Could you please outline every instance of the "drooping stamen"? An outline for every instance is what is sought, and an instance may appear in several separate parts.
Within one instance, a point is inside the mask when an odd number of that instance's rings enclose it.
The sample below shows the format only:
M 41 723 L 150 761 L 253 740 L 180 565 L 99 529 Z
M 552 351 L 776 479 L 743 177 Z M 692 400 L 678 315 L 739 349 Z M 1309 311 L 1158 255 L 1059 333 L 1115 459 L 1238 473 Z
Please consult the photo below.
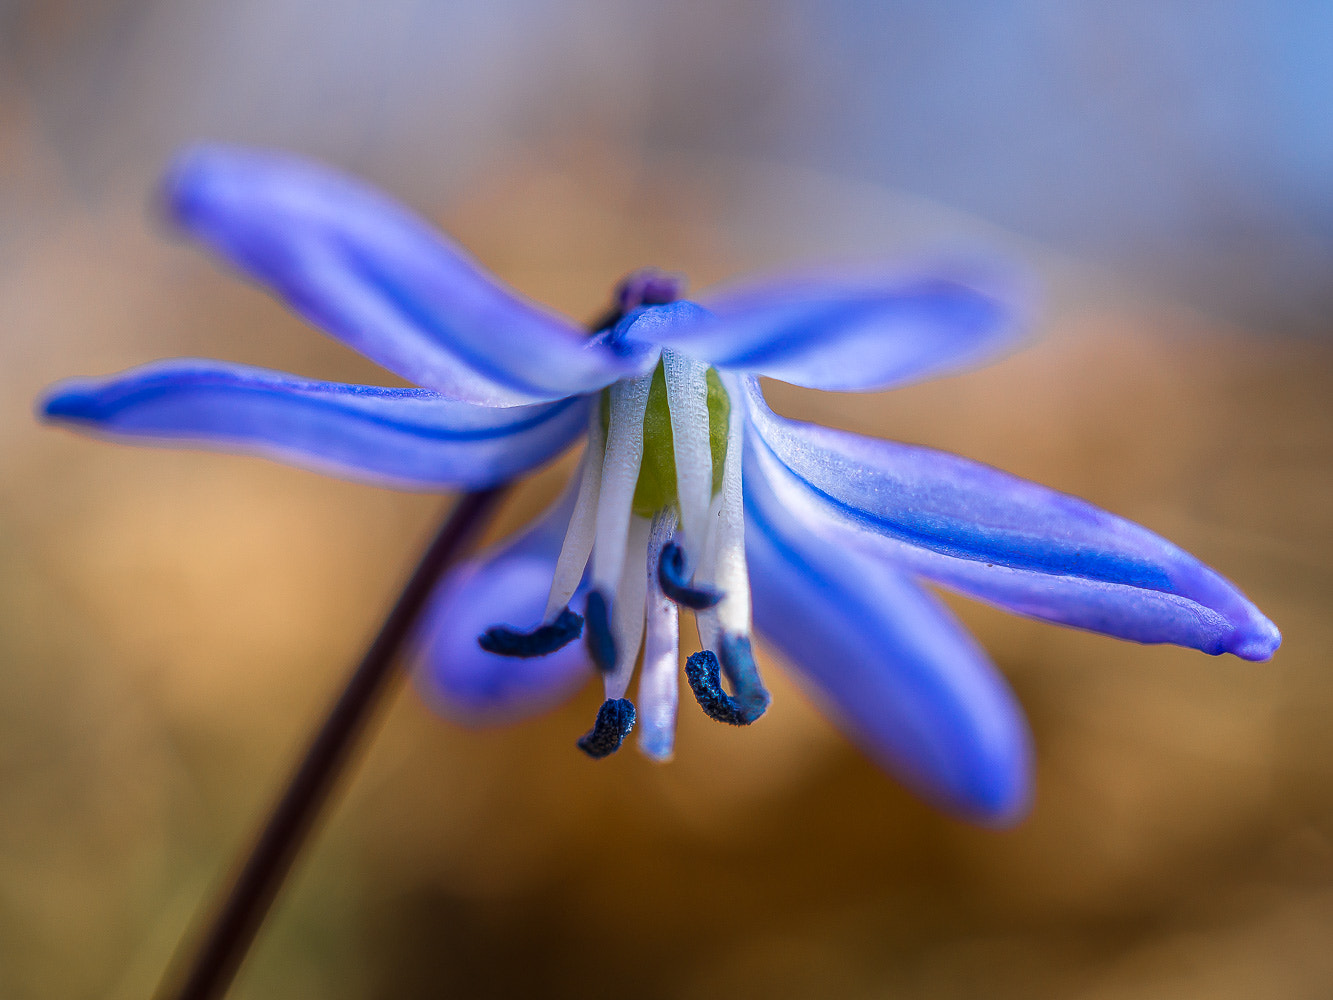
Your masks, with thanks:
M 590 417 L 587 444 L 582 461 L 579 490 L 556 566 L 543 620 L 547 623 L 554 622 L 566 607 L 580 584 L 594 542 L 605 449 L 605 437 L 599 415 L 594 411 Z
M 697 568 L 709 527 L 708 516 L 713 490 L 713 471 L 708 400 L 707 365 L 691 357 L 665 349 L 662 356 L 676 473 L 677 496 L 683 540 L 685 572 L 690 575 Z
M 750 641 L 747 636 L 723 633 L 719 648 L 722 669 L 735 695 L 734 699 L 738 704 L 747 724 L 762 716 L 771 702 L 771 696 L 761 682 L 754 659 Z
M 604 675 L 608 674 L 616 668 L 616 647 L 611 633 L 608 609 L 604 595 L 600 591 L 594 590 L 588 594 L 585 610 L 586 633 L 585 640 L 589 655 L 595 667 Z
M 593 759 L 600 759 L 610 755 L 619 749 L 625 737 L 634 727 L 636 716 L 635 707 L 630 700 L 622 698 L 606 700 L 600 707 L 592 729 L 577 741 L 577 746 Z
M 582 631 L 584 619 L 568 607 L 569 601 L 579 586 L 593 545 L 596 513 L 604 454 L 604 435 L 600 420 L 594 412 L 590 419 L 586 449 L 582 461 L 578 490 L 554 573 L 543 621 L 534 629 L 525 631 L 502 625 L 491 627 L 477 639 L 481 648 L 497 655 L 525 658 L 548 655 L 578 638 Z
M 676 519 L 674 512 L 667 508 L 654 518 L 649 542 L 646 578 L 648 591 L 646 603 L 646 624 L 642 665 L 638 685 L 638 703 L 640 708 L 639 747 L 649 757 L 661 761 L 670 759 L 673 753 L 678 703 L 679 645 L 679 614 L 676 604 L 664 593 L 654 569 L 675 529 Z
M 612 608 L 611 629 L 617 656 L 615 669 L 604 676 L 605 697 L 615 699 L 624 697 L 634 670 L 643 638 L 647 581 L 645 569 L 652 522 L 646 518 L 633 516 L 629 527 L 625 561 Z
M 748 570 L 745 554 L 743 500 L 741 489 L 744 413 L 739 401 L 744 398 L 734 377 L 723 375 L 723 381 L 732 400 L 721 489 L 712 506 L 713 529 L 707 539 L 696 581 L 721 593 L 722 598 L 716 606 L 699 614 L 696 620 L 704 648 L 717 648 L 723 635 L 748 636 L 751 630 L 751 604 Z
M 502 626 L 495 626 L 489 629 L 477 639 L 482 649 L 499 655 L 520 658 L 530 658 L 552 653 L 580 636 L 585 619 L 566 607 L 559 613 L 554 622 L 541 625 L 533 630 L 525 632 Z
M 641 466 L 643 451 L 643 426 L 651 375 L 619 381 L 608 389 L 609 405 L 608 432 L 596 510 L 595 535 L 592 556 L 592 579 L 595 590 L 604 599 L 618 589 L 624 565 L 632 499 Z M 610 643 L 610 659 L 605 666 L 598 661 L 599 668 L 608 673 L 615 668 L 616 648 Z
M 712 608 L 721 601 L 723 594 L 709 587 L 692 586 L 685 575 L 685 558 L 683 549 L 672 540 L 663 547 L 657 566 L 657 580 L 666 597 L 677 604 L 692 610 L 700 611 Z
M 737 726 L 747 725 L 754 720 L 747 717 L 744 707 L 734 698 L 724 691 L 721 684 L 719 660 L 712 650 L 703 650 L 692 655 L 687 659 L 685 671 L 687 680 L 696 699 L 705 714 L 716 721 Z

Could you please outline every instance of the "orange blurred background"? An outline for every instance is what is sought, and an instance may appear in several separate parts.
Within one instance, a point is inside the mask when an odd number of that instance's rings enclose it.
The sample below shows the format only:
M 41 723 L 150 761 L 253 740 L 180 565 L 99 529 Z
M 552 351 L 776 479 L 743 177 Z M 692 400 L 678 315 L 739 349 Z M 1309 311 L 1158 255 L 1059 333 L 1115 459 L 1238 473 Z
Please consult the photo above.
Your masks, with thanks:
M 982 371 L 878 396 L 822 395 L 771 385 L 781 410 L 859 431 L 946 448 L 1079 495 L 1164 534 L 1238 582 L 1287 636 L 1271 665 L 1128 644 L 1038 624 L 950 598 L 1011 680 L 1033 721 L 1038 754 L 1037 804 L 1016 830 L 982 831 L 934 814 L 866 763 L 768 659 L 775 707 L 751 730 L 721 728 L 684 705 L 676 762 L 658 767 L 629 752 L 595 765 L 573 749 L 601 698 L 591 687 L 565 708 L 519 727 L 475 732 L 436 720 L 403 684 L 236 983 L 236 998 L 502 996 L 1037 998 L 1300 998 L 1333 993 L 1333 673 L 1333 504 L 1329 190 L 1307 182 L 1324 161 L 1307 92 L 1322 53 L 1269 42 L 1304 38 L 1284 5 L 1225 4 L 1196 38 L 1186 17 L 1092 4 L 1058 17 L 1033 2 L 983 16 L 964 5 L 685 4 L 668 12 L 602 0 L 569 4 L 153 3 L 14 2 L 0 11 L 0 342 L 0 996 L 137 998 L 150 992 L 198 907 L 235 859 L 449 501 L 339 482 L 245 458 L 108 445 L 37 425 L 30 406 L 46 383 L 176 355 L 210 356 L 354 382 L 390 379 L 164 231 L 145 206 L 171 150 L 200 137 L 308 152 L 371 178 L 423 210 L 515 288 L 583 320 L 597 313 L 618 276 L 646 263 L 688 273 L 696 289 L 752 270 L 983 247 L 1021 264 L 1044 290 L 1032 347 Z M 516 528 L 562 483 L 569 457 L 514 493 L 491 535 Z M 1224 121 L 1208 112 L 1257 78 L 1271 84 Z

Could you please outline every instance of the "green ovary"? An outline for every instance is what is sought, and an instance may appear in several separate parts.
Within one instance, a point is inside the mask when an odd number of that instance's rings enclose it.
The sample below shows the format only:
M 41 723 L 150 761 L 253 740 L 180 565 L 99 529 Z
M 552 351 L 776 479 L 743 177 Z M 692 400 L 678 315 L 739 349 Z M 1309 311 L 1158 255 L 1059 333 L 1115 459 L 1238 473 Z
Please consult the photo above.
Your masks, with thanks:
M 643 517 L 651 517 L 660 510 L 677 503 L 677 480 L 673 440 L 663 364 L 659 362 L 650 384 L 644 420 L 644 448 L 641 467 L 632 503 L 633 513 Z M 730 409 L 730 400 L 715 369 L 709 368 L 706 374 L 713 495 L 720 491 L 726 454 Z M 604 390 L 600 410 L 604 435 L 609 427 L 609 396 Z

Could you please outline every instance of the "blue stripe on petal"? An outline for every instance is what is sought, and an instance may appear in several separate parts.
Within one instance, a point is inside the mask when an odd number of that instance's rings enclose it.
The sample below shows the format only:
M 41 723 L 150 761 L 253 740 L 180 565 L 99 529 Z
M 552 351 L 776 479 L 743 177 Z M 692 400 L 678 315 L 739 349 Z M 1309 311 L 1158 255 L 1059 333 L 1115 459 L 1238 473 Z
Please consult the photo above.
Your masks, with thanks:
M 1012 345 L 1019 324 L 1010 298 L 952 278 L 932 277 L 866 281 L 801 279 L 770 283 L 712 301 L 709 306 L 717 318 L 685 328 L 663 332 L 658 341 L 664 346 L 681 350 L 715 366 L 767 376 L 799 385 L 828 390 L 878 390 L 956 371 L 975 365 Z
M 167 202 L 182 226 L 274 291 L 307 319 L 400 376 L 460 400 L 492 406 L 520 405 L 589 392 L 637 369 L 634 363 L 590 342 L 572 323 L 540 310 L 490 278 L 467 255 L 430 226 L 382 194 L 328 169 L 292 158 L 246 150 L 206 147 L 188 152 L 177 160 L 166 181 Z
M 592 669 L 582 643 L 574 642 L 545 656 L 517 659 L 484 651 L 476 638 L 498 623 L 526 631 L 541 622 L 556 562 L 575 498 L 572 490 L 526 530 L 459 566 L 445 577 L 423 615 L 423 625 L 416 643 L 419 656 L 418 686 L 430 704 L 447 717 L 466 723 L 486 724 L 506 722 L 556 705 L 590 677 Z
M 756 627 L 784 653 L 817 700 L 827 707 L 865 751 L 916 791 L 944 807 L 980 822 L 1005 824 L 1025 813 L 1030 796 L 1030 737 L 1020 709 L 1007 686 L 972 639 L 938 601 L 885 562 L 827 542 L 808 532 L 763 480 L 746 483 L 746 554 L 750 569 Z
M 1234 586 L 1192 556 L 1144 528 L 1072 497 L 956 456 L 788 420 L 769 411 L 754 380 L 748 380 L 746 394 L 751 417 L 746 469 L 747 481 L 763 475 L 788 503 L 800 508 L 813 529 L 836 534 L 891 557 L 907 569 L 1014 612 L 1146 643 L 1170 642 L 1214 653 L 1229 652 L 1246 659 L 1268 659 L 1281 641 L 1277 629 Z
M 555 456 L 586 429 L 588 403 L 583 397 L 519 407 L 489 408 L 447 399 L 427 390 L 374 387 L 313 381 L 273 371 L 213 361 L 182 359 L 147 365 L 107 379 L 75 379 L 55 385 L 41 405 L 44 416 L 87 431 L 123 439 L 201 444 L 261 455 L 320 471 L 406 488 L 477 489 L 508 480 Z

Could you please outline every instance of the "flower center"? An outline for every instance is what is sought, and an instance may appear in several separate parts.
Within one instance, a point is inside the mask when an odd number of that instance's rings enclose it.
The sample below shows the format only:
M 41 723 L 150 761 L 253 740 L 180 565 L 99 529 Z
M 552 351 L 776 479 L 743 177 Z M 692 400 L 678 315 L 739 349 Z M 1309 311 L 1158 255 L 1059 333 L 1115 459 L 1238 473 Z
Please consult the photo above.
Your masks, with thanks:
M 583 635 L 590 660 L 602 675 L 606 698 L 593 729 L 578 744 L 589 756 L 604 757 L 617 750 L 637 720 L 641 750 L 658 760 L 671 757 L 678 700 L 680 607 L 694 612 L 704 652 L 692 656 L 685 672 L 693 695 L 710 718 L 744 726 L 762 716 L 770 699 L 756 672 L 750 646 L 750 599 L 741 493 L 741 415 L 718 371 L 687 355 L 665 348 L 652 373 L 619 381 L 604 389 L 593 413 L 573 511 L 555 569 L 543 621 L 529 632 L 497 625 L 478 639 L 484 649 L 504 656 L 542 656 Z M 650 331 L 659 325 L 694 321 L 706 311 L 693 303 L 669 301 L 677 289 L 655 272 L 641 272 L 625 280 L 602 332 L 610 336 L 641 323 Z M 626 696 L 639 659 L 638 710 Z

